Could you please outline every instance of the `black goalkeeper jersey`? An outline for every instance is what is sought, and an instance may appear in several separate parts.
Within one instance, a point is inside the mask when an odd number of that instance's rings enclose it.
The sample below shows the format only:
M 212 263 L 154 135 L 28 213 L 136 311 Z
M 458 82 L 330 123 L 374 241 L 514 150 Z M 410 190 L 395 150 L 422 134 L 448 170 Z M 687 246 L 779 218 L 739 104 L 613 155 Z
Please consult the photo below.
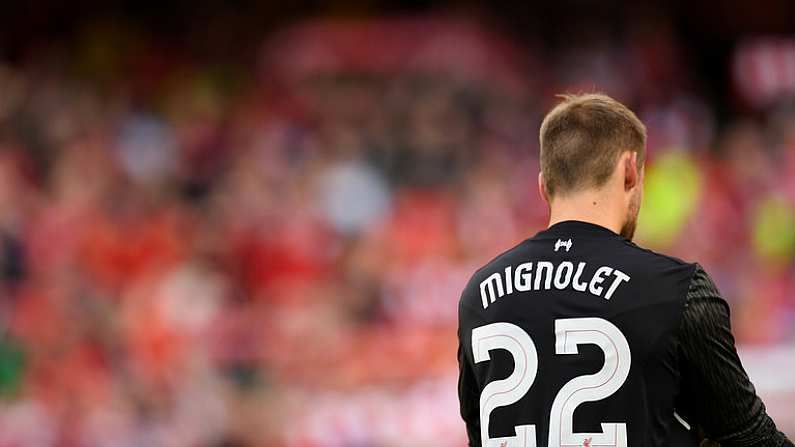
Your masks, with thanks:
M 698 446 L 698 431 L 725 446 L 792 446 L 767 415 L 739 360 L 730 329 L 728 306 L 701 267 L 643 249 L 606 228 L 574 220 L 554 225 L 499 256 L 474 274 L 462 294 L 459 306 L 459 399 L 471 446 L 511 447 L 550 446 Z

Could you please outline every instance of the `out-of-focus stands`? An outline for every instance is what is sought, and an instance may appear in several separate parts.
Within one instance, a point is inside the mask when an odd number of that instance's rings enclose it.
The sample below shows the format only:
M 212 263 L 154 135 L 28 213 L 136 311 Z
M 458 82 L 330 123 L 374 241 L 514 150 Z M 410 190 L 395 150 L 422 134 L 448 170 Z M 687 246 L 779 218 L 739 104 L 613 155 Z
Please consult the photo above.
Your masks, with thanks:
M 596 34 L 578 46 L 552 53 L 531 45 L 520 46 L 465 19 L 416 18 L 361 21 L 314 21 L 286 29 L 266 40 L 256 70 L 235 75 L 170 54 L 166 44 L 154 55 L 136 50 L 103 59 L 103 42 L 114 42 L 114 35 L 100 35 L 76 56 L 75 64 L 96 63 L 108 70 L 102 82 L 85 80 L 46 58 L 0 70 L 0 446 L 186 445 L 345 446 L 462 445 L 464 432 L 457 413 L 455 335 L 458 294 L 474 268 L 545 226 L 546 209 L 536 194 L 537 127 L 557 92 L 599 89 L 619 97 L 637 110 L 650 129 L 646 199 L 637 236 L 641 243 L 704 264 L 732 305 L 735 334 L 748 351 L 761 391 L 779 399 L 770 409 L 782 417 L 791 412 L 792 379 L 776 375 L 795 336 L 795 109 L 786 89 L 772 100 L 748 101 L 750 113 L 718 126 L 715 107 L 698 94 L 701 80 L 685 61 L 685 47 L 670 33 L 628 35 L 620 40 Z

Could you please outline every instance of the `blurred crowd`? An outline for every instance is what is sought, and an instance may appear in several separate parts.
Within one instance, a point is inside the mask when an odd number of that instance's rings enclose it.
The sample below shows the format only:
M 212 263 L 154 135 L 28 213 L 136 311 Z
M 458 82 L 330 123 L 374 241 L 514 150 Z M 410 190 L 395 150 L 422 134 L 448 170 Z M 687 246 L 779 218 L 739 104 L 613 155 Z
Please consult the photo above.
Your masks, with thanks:
M 596 35 L 555 53 L 527 43 L 520 45 L 471 22 L 454 19 L 402 18 L 364 21 L 319 20 L 289 27 L 269 37 L 252 67 L 235 70 L 188 61 L 158 42 L 139 42 L 124 53 L 114 51 L 114 36 L 98 36 L 69 60 L 50 55 L 21 64 L 0 65 L 0 446 L 381 446 L 464 445 L 464 431 L 457 412 L 456 318 L 459 292 L 475 268 L 546 226 L 547 210 L 536 193 L 538 125 L 559 92 L 604 91 L 630 104 L 650 129 L 646 195 L 637 237 L 640 243 L 703 264 L 732 305 L 735 334 L 742 345 L 792 344 L 795 337 L 795 101 L 783 94 L 764 101 L 749 101 L 736 92 L 739 113 L 725 114 L 699 94 L 704 81 L 690 68 L 686 46 L 663 24 L 641 27 L 621 37 Z

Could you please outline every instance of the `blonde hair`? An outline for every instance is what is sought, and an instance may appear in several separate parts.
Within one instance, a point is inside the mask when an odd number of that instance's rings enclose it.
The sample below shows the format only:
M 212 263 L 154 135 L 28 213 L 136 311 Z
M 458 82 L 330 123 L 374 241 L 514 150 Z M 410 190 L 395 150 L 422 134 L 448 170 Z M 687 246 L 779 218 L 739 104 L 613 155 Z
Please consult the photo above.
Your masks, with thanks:
M 617 160 L 621 153 L 628 150 L 638 152 L 638 170 L 642 165 L 645 157 L 646 135 L 646 128 L 633 112 L 623 104 L 606 95 L 597 93 L 575 95 L 559 95 L 563 100 L 546 115 L 540 129 L 540 163 L 545 182 L 547 193 L 551 196 L 555 194 L 565 194 L 591 187 L 599 187 L 605 184 L 614 170 Z

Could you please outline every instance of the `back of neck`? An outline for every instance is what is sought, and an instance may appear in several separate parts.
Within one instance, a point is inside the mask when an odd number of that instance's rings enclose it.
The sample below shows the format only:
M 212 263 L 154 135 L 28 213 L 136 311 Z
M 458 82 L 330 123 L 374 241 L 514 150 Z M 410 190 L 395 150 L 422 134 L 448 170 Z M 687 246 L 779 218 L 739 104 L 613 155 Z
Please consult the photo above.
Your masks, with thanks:
M 597 192 L 582 192 L 575 195 L 555 198 L 550 205 L 550 217 L 549 226 L 568 220 L 573 220 L 591 223 L 607 228 L 616 233 L 620 233 L 623 225 L 623 218 L 619 206 Z

